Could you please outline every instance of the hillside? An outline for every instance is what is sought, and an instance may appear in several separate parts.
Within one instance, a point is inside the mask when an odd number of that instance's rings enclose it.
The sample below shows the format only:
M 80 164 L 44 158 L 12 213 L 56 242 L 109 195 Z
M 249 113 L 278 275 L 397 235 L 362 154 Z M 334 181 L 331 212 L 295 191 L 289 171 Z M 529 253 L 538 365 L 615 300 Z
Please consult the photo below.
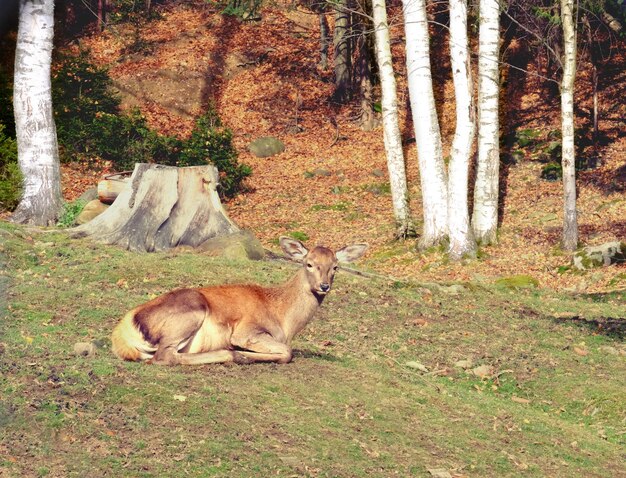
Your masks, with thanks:
M 108 66 L 126 107 L 139 106 L 153 126 L 165 133 L 187 134 L 204 104 L 214 102 L 225 123 L 233 130 L 241 161 L 254 168 L 248 191 L 226 205 L 232 218 L 241 226 L 252 230 L 266 246 L 274 248 L 278 235 L 298 231 L 306 234 L 313 243 L 339 244 L 365 240 L 373 246 L 366 263 L 373 270 L 396 277 L 421 280 L 491 282 L 497 278 L 521 273 L 533 276 L 543 286 L 587 293 L 626 287 L 626 270 L 623 265 L 585 274 L 559 273 L 559 267 L 569 265 L 569 257 L 558 249 L 562 212 L 560 183 L 540 180 L 542 163 L 524 160 L 506 164 L 502 174 L 504 201 L 499 245 L 482 249 L 480 260 L 454 264 L 438 251 L 416 252 L 414 240 L 395 242 L 381 128 L 369 133 L 358 129 L 355 106 L 340 107 L 328 101 L 332 91 L 332 70 L 322 70 L 317 66 L 319 37 L 316 16 L 299 7 L 264 8 L 260 22 L 245 22 L 222 16 L 209 7 L 174 3 L 164 8 L 160 19 L 141 32 L 146 52 L 123 56 L 124 47 L 131 41 L 132 32 L 120 27 L 82 38 L 79 45 L 89 48 L 96 63 Z M 622 119 L 624 106 L 619 100 L 625 89 L 624 57 L 613 56 L 600 88 L 607 105 L 599 128 L 608 135 L 598 168 L 579 172 L 579 223 L 582 243 L 597 244 L 626 236 L 626 201 L 624 190 L 626 175 L 626 141 Z M 558 96 L 547 94 L 545 86 L 535 75 L 540 63 L 526 59 L 527 75 L 512 69 L 507 73 L 509 87 L 503 98 L 503 115 L 512 130 L 533 128 L 545 132 L 559 127 Z M 421 218 L 419 180 L 412 127 L 403 110 L 402 123 L 413 213 L 419 226 Z M 443 105 L 440 112 L 446 145 L 454 129 L 453 90 L 443 63 L 434 65 L 441 79 L 437 93 Z M 286 145 L 286 152 L 269 159 L 256 158 L 246 150 L 250 140 L 267 135 L 278 136 Z M 402 40 L 394 43 L 395 67 L 398 72 L 400 105 L 407 104 Z M 68 200 L 80 192 L 74 185 L 93 182 L 92 175 L 82 182 L 76 167 L 65 167 Z M 579 83 L 579 123 L 583 123 L 589 106 L 588 79 L 581 75 Z M 395 22 L 394 37 L 402 39 L 401 22 Z M 323 168 L 324 174 L 310 174 Z

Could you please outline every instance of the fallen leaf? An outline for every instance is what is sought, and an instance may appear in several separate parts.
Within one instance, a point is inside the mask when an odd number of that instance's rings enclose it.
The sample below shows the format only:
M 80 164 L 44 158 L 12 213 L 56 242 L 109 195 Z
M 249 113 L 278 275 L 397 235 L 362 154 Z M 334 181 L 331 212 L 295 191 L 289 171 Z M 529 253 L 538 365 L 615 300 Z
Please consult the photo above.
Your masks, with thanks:
M 174 395 L 173 398 L 175 400 L 183 402 L 187 400 L 187 397 L 182 395 Z
M 587 349 L 580 347 L 575 346 L 573 349 L 575 353 L 581 356 L 587 356 L 589 352 L 588 351 Z
M 511 398 L 512 401 L 517 403 L 526 404 L 530 403 L 530 400 L 513 395 Z

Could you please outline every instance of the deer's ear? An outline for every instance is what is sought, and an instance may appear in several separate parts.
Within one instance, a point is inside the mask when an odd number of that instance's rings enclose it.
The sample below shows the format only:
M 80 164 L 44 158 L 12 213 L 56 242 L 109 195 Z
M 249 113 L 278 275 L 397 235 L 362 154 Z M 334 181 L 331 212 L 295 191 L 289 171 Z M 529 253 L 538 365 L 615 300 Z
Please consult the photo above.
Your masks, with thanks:
M 369 247 L 369 244 L 362 243 L 364 244 L 357 244 L 346 246 L 338 250 L 335 254 L 339 262 L 352 262 L 358 259 L 366 252 Z
M 303 260 L 307 256 L 308 252 L 305 246 L 299 241 L 288 237 L 282 236 L 279 240 L 280 245 L 283 251 L 290 257 L 295 260 Z

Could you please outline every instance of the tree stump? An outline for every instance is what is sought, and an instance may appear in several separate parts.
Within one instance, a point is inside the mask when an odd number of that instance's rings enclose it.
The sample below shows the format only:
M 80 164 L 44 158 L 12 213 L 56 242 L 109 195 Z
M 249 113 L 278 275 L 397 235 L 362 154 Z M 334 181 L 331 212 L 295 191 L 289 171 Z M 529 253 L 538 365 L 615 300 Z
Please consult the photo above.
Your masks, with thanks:
M 72 230 L 72 237 L 92 237 L 101 242 L 118 245 L 129 250 L 139 252 L 153 252 L 184 245 L 196 247 L 210 238 L 239 231 L 238 227 L 229 219 L 222 205 L 216 190 L 219 178 L 217 169 L 213 165 L 197 166 L 180 168 L 155 164 L 137 163 L 127 187 L 119 195 L 113 204 L 103 213 L 91 221 Z

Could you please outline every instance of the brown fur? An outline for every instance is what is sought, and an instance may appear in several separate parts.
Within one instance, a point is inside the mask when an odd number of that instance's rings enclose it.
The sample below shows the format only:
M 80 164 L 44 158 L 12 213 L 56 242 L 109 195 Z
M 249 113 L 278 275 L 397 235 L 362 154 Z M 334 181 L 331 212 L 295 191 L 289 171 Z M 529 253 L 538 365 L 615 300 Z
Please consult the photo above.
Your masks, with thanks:
M 293 259 L 303 259 L 303 266 L 290 280 L 278 287 L 266 288 L 255 285 L 226 285 L 193 289 L 179 289 L 165 294 L 137 307 L 124 316 L 114 330 L 112 335 L 113 351 L 120 358 L 133 361 L 149 359 L 152 363 L 167 364 L 193 364 L 230 362 L 247 363 L 260 361 L 289 362 L 292 356 L 290 343 L 294 336 L 306 326 L 330 289 L 339 257 L 346 261 L 354 260 L 365 252 L 367 245 L 350 246 L 334 253 L 331 249 L 317 247 L 309 252 L 299 241 L 281 237 L 281 246 Z

